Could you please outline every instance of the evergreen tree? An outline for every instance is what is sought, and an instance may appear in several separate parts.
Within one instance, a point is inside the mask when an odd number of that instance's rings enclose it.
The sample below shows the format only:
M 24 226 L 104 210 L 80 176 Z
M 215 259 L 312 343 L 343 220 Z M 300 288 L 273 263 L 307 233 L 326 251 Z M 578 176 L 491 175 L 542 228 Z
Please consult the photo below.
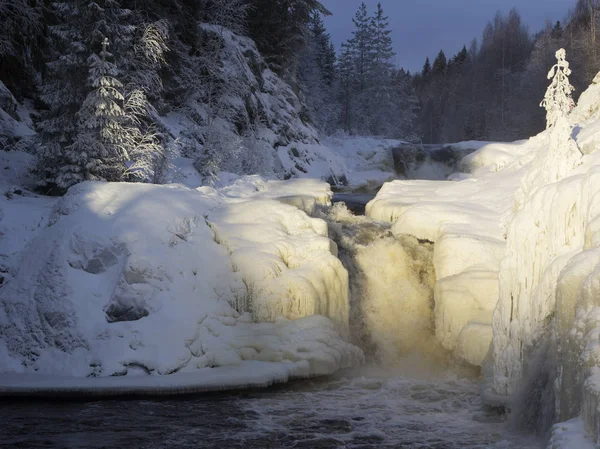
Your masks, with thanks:
M 361 97 L 361 103 L 365 105 L 365 113 L 368 118 L 365 124 L 367 133 L 382 136 L 389 136 L 397 134 L 400 126 L 397 106 L 403 99 L 397 95 L 401 92 L 393 84 L 392 76 L 393 68 L 392 59 L 395 55 L 392 46 L 388 19 L 384 14 L 381 3 L 377 3 L 377 10 L 371 20 L 370 28 L 372 32 L 371 52 L 369 62 L 368 85 Z
M 429 58 L 430 57 L 427 57 L 425 62 L 421 73 L 422 77 L 426 77 L 430 74 L 431 70 L 431 64 Z
M 338 65 L 339 91 L 338 96 L 341 107 L 340 118 L 340 123 L 345 132 L 349 134 L 353 131 L 354 123 L 354 102 L 355 96 L 354 87 L 356 83 L 355 76 L 355 69 L 352 51 L 348 43 L 343 43 Z
M 419 101 L 412 83 L 410 74 L 401 68 L 392 75 L 392 84 L 394 91 L 395 104 L 392 118 L 391 119 L 391 132 L 389 136 L 398 138 L 410 142 L 418 142 L 421 140 L 417 122 L 419 109 Z
M 391 30 L 389 28 L 389 18 L 384 14 L 381 2 L 377 3 L 377 10 L 372 20 L 371 27 L 373 31 L 373 40 L 372 44 L 373 58 L 373 66 L 372 70 L 377 74 L 384 74 L 389 75 L 393 67 L 392 60 L 395 55 L 392 46 Z
M 355 66 L 355 75 L 357 82 L 357 90 L 360 95 L 367 89 L 368 81 L 373 69 L 373 55 L 374 37 L 373 20 L 369 17 L 366 5 L 363 1 L 352 20 L 355 28 L 352 33 L 353 37 L 348 42 L 348 47 L 352 53 Z
M 37 172 L 43 184 L 54 184 L 65 187 L 86 179 L 118 180 L 136 164 L 129 153 L 137 155 L 141 162 L 140 148 L 157 150 L 157 135 L 153 132 L 150 117 L 152 108 L 146 99 L 145 91 L 156 97 L 160 96 L 162 84 L 158 73 L 166 46 L 166 26 L 158 22 L 149 26 L 141 26 L 142 21 L 133 11 L 122 7 L 118 0 L 75 1 L 65 0 L 52 5 L 57 18 L 56 25 L 50 27 L 51 41 L 58 54 L 47 65 L 48 70 L 43 82 L 41 98 L 48 107 L 37 124 L 41 141 Z M 113 54 L 104 47 L 109 40 Z
M 39 2 L 31 2 L 27 0 L 0 0 L 0 79 L 12 92 L 20 98 L 24 95 L 33 95 L 35 88 L 35 81 L 36 73 L 40 66 L 39 62 L 42 58 L 43 36 L 43 10 Z
M 255 41 L 259 49 L 273 70 L 281 74 L 287 73 L 293 81 L 296 74 L 298 58 L 306 43 L 306 39 L 311 18 L 315 12 L 325 15 L 331 14 L 318 0 L 248 0 L 251 6 L 248 10 L 248 30 L 250 35 Z
M 552 80 L 550 85 L 540 106 L 545 108 L 547 112 L 547 128 L 552 127 L 560 117 L 566 116 L 574 106 L 574 102 L 572 98 L 573 87 L 570 83 L 568 78 L 571 73 L 568 61 L 566 61 L 566 53 L 564 49 L 561 49 L 556 52 L 557 63 L 550 70 L 547 77 Z
M 122 105 L 124 101 L 123 90 L 123 85 L 116 77 L 119 72 L 115 64 L 111 62 L 112 56 L 108 51 L 108 38 L 104 39 L 100 55 L 92 54 L 89 59 L 90 67 L 89 71 L 88 84 L 92 89 L 85 99 L 81 108 L 77 115 L 78 122 L 77 133 L 73 143 L 65 148 L 65 165 L 60 167 L 56 183 L 61 187 L 67 187 L 85 180 L 98 180 L 117 181 L 121 179 L 121 175 L 125 168 L 124 162 L 130 159 L 127 152 L 128 144 L 128 133 L 124 125 L 125 114 Z
M 446 70 L 447 66 L 447 59 L 443 50 L 440 50 L 440 51 L 434 61 L 432 69 L 432 74 L 435 76 L 441 76 L 445 75 Z
M 332 88 L 334 77 L 335 54 L 331 55 L 332 48 L 329 34 L 325 30 L 323 22 L 319 14 L 315 12 L 311 20 L 306 46 L 302 54 L 299 73 L 309 112 L 312 121 L 319 130 L 329 133 L 333 131 L 336 125 L 334 92 Z

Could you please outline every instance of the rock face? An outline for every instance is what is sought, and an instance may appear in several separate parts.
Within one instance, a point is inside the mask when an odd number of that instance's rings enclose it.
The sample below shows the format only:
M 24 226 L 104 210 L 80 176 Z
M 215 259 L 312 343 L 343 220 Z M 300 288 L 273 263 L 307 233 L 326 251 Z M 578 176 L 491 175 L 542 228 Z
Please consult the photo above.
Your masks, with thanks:
M 196 92 L 191 93 L 184 106 L 168 114 L 163 123 L 175 140 L 181 143 L 182 154 L 202 161 L 210 147 L 220 155 L 220 170 L 238 173 L 258 173 L 277 176 L 283 178 L 297 177 L 309 171 L 315 157 L 312 153 L 296 150 L 289 155 L 293 162 L 290 167 L 284 166 L 277 154 L 278 149 L 292 145 L 314 145 L 319 143 L 317 131 L 309 122 L 306 106 L 290 84 L 270 70 L 252 39 L 238 35 L 224 28 L 206 24 L 199 24 L 203 41 L 208 43 L 207 53 L 214 47 L 219 49 L 206 64 L 210 64 L 211 76 L 200 78 Z
M 17 102 L 15 98 L 1 80 L 0 82 L 0 108 L 5 112 L 11 117 L 16 120 L 18 120 L 17 109 Z
M 391 149 L 395 168 L 397 174 L 408 179 L 426 179 L 430 180 L 443 179 L 455 172 L 462 158 L 477 150 L 479 147 L 470 148 L 461 146 L 457 147 L 450 145 L 404 144 Z

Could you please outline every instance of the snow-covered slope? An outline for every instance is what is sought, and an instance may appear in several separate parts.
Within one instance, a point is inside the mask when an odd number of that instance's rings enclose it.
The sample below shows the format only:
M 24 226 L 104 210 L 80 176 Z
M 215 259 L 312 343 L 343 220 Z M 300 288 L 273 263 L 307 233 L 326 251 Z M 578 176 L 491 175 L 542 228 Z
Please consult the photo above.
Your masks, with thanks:
M 24 106 L 19 104 L 11 93 L 1 80 L 0 82 L 0 151 L 11 149 L 24 137 L 33 135 L 31 120 L 28 115 L 28 112 Z
M 347 274 L 334 254 L 324 221 L 310 217 L 292 204 L 311 210 L 318 203 L 328 202 L 331 194 L 327 184 L 311 181 L 271 182 L 249 177 L 220 192 L 210 188 L 190 189 L 180 185 L 160 186 L 132 184 L 84 183 L 73 188 L 60 200 L 20 197 L 2 198 L 0 220 L 0 246 L 14 275 L 0 286 L 0 371 L 82 377 L 193 373 L 175 380 L 154 383 L 142 379 L 137 388 L 151 390 L 151 385 L 172 389 L 178 387 L 197 390 L 269 383 L 294 377 L 324 374 L 362 362 L 362 352 L 339 337 L 347 333 L 348 317 Z M 0 384 L 9 389 L 30 390 L 41 377 L 24 377 L 16 383 L 13 376 L 0 376 Z M 136 381 L 128 380 L 121 385 L 117 380 L 99 384 L 106 389 L 131 387 Z M 93 382 L 77 381 L 78 389 L 94 388 Z M 22 234 L 23 246 L 7 251 Z M 56 387 L 58 381 L 46 380 L 46 388 Z M 223 368 L 222 376 L 213 370 Z

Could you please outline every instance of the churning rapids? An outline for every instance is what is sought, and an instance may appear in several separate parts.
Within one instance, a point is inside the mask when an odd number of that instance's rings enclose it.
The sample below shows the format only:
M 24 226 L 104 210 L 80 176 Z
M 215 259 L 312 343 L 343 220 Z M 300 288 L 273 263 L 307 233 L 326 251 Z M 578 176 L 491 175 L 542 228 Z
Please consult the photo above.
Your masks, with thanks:
M 337 244 L 340 258 L 350 273 L 351 305 L 350 324 L 353 343 L 361 346 L 367 355 L 368 364 L 361 368 L 342 372 L 328 378 L 299 381 L 267 389 L 157 400 L 119 400 L 84 402 L 5 401 L 0 408 L 0 446 L 14 448 L 285 448 L 462 448 L 538 448 L 541 442 L 512 432 L 503 413 L 483 407 L 479 394 L 479 379 L 473 370 L 455 366 L 433 338 L 432 291 L 434 276 L 431 260 L 432 244 L 409 237 L 399 242 L 392 237 L 387 226 L 353 214 L 341 203 L 322 213 L 330 227 L 330 234 Z M 354 198 L 346 196 L 342 199 L 357 211 L 367 199 L 364 195 Z

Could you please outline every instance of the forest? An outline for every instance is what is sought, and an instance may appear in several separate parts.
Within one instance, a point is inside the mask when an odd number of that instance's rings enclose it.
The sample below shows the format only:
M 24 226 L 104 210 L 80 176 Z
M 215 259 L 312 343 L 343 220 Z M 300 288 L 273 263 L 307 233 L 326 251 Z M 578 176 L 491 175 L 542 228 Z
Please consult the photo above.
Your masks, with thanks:
M 36 155 L 35 175 L 47 192 L 59 192 L 83 180 L 162 182 L 170 160 L 176 153 L 194 159 L 194 166 L 209 183 L 222 170 L 238 173 L 260 173 L 288 177 L 275 160 L 274 151 L 292 141 L 313 142 L 326 135 L 374 136 L 426 143 L 453 142 L 468 140 L 516 140 L 544 129 L 544 110 L 539 107 L 546 84 L 544 80 L 558 48 L 565 48 L 573 71 L 572 81 L 576 97 L 600 70 L 597 39 L 599 0 L 579 0 L 566 18 L 533 33 L 514 9 L 507 13 L 498 12 L 478 37 L 449 57 L 442 50 L 432 61 L 427 57 L 420 73 L 412 73 L 393 63 L 403 57 L 394 53 L 389 22 L 381 2 L 373 12 L 363 3 L 353 18 L 354 30 L 339 50 L 334 47 L 322 19 L 330 13 L 318 0 L 0 0 L 0 71 L 2 110 L 16 118 L 16 103 L 27 105 L 36 135 L 24 137 L 0 123 L 0 150 L 20 149 Z M 174 112 L 186 117 L 186 124 L 176 137 L 164 119 Z M 243 67 L 233 65 L 232 44 L 247 61 Z M 248 83 L 243 72 L 249 68 L 256 76 L 257 84 Z M 255 44 L 260 54 L 255 56 L 249 46 Z M 264 76 L 266 69 L 281 82 Z M 265 100 L 265 88 L 272 99 Z

